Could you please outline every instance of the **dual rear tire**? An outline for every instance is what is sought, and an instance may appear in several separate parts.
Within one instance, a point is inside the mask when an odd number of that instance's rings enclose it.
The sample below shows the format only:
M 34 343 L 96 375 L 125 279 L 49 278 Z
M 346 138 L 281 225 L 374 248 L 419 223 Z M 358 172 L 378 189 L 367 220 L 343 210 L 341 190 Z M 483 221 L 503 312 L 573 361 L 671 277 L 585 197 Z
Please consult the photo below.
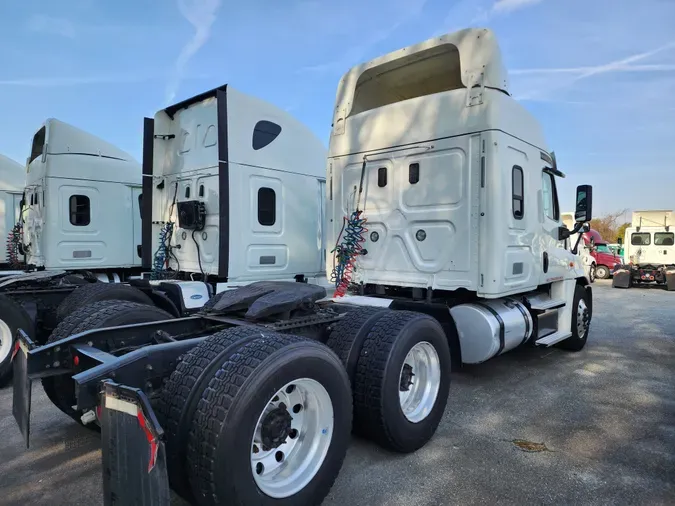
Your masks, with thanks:
M 167 457 L 171 485 L 180 495 L 199 505 L 231 504 L 284 505 L 319 504 L 328 493 L 341 468 L 349 441 L 352 416 L 352 401 L 348 377 L 340 361 L 328 347 L 318 342 L 296 336 L 284 335 L 251 327 L 227 329 L 210 337 L 185 355 L 165 386 L 157 410 L 161 422 L 167 429 Z
M 332 331 L 327 344 L 336 351 L 349 375 L 352 384 L 354 407 L 354 433 L 374 441 L 389 450 L 405 453 L 416 451 L 427 443 L 436 431 L 446 407 L 450 384 L 451 360 L 448 340 L 439 322 L 429 315 L 410 311 L 395 311 L 378 308 L 360 308 L 346 314 Z
M 193 504 L 213 506 L 217 504 L 302 505 L 322 503 L 342 467 L 352 430 L 396 452 L 412 452 L 424 445 L 434 434 L 446 405 L 449 387 L 450 353 L 444 331 L 434 318 L 418 313 L 367 308 L 347 313 L 332 329 L 327 345 L 298 336 L 281 334 L 254 327 L 231 328 L 213 335 L 184 355 L 165 385 L 155 411 L 166 432 L 168 470 L 171 487 Z

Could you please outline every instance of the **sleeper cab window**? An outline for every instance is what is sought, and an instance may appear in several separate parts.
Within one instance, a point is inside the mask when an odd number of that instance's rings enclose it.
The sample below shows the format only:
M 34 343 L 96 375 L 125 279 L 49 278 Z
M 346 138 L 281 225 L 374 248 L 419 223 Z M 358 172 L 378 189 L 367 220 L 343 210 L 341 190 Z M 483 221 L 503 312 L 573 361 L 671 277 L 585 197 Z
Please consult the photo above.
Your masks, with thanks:
M 671 232 L 654 232 L 654 244 L 660 246 L 671 246 L 675 245 L 675 233 Z
M 86 226 L 90 224 L 90 200 L 88 196 L 80 195 L 72 195 L 69 200 L 69 209 L 70 223 L 75 226 Z
M 523 169 L 519 166 L 515 165 L 512 170 L 512 209 L 513 217 L 518 220 L 522 219 L 524 215 L 524 178 Z
M 258 191 L 258 220 L 261 226 L 273 226 L 276 221 L 276 193 L 272 188 L 262 187 Z
M 252 139 L 252 147 L 255 151 L 261 149 L 267 146 L 275 140 L 280 134 L 282 129 L 280 125 L 266 120 L 262 120 L 257 122 L 254 127 Z
M 640 233 L 633 233 L 631 236 L 631 244 L 639 246 L 647 246 L 651 244 L 651 234 L 647 232 L 642 232 Z

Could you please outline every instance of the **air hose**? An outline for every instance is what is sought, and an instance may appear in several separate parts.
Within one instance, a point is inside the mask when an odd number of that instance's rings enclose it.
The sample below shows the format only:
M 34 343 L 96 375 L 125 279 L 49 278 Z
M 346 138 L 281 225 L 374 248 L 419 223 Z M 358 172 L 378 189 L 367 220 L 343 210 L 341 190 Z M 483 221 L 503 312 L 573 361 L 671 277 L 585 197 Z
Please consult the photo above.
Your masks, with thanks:
M 355 268 L 355 264 L 359 255 L 364 254 L 363 244 L 366 240 L 364 234 L 368 231 L 365 227 L 367 220 L 363 215 L 363 211 L 359 209 L 363 187 L 366 165 L 366 157 L 364 156 L 361 172 L 358 194 L 355 206 L 355 211 L 349 216 L 343 217 L 343 222 L 342 229 L 336 242 L 336 247 L 330 252 L 335 254 L 335 264 L 331 274 L 331 282 L 335 283 L 336 288 L 333 297 L 341 297 L 346 294 L 350 286 Z
M 166 222 L 162 227 L 159 234 L 159 245 L 154 254 L 153 261 L 153 266 L 151 274 L 151 279 L 156 280 L 163 279 L 168 263 L 170 252 L 169 242 L 173 233 L 174 222 Z
M 21 222 L 17 222 L 8 235 L 6 246 L 7 259 L 12 268 L 16 268 L 20 267 L 22 263 L 19 257 L 20 253 L 20 245 L 22 238 L 22 226 Z
M 343 228 L 338 239 L 338 244 L 332 251 L 335 255 L 336 262 L 331 275 L 331 281 L 335 283 L 336 289 L 333 296 L 338 297 L 344 296 L 349 288 L 351 282 L 356 260 L 362 254 L 363 250 L 362 246 L 366 239 L 364 235 L 367 231 L 365 224 L 367 220 L 363 215 L 363 211 L 357 210 L 348 217 L 343 217 Z

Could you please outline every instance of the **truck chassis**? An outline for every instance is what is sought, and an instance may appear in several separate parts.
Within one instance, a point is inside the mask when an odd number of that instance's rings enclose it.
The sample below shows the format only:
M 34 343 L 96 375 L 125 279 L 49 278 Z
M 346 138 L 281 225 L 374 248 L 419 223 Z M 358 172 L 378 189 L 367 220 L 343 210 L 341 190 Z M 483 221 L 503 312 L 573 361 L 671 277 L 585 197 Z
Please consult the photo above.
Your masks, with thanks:
M 260 282 L 215 295 L 197 315 L 75 332 L 41 346 L 20 329 L 13 357 L 15 377 L 13 415 L 29 444 L 32 382 L 39 379 L 62 399 L 72 399 L 72 417 L 102 431 L 104 488 L 106 504 L 168 505 L 169 487 L 196 505 L 231 500 L 247 504 L 262 492 L 266 498 L 286 499 L 289 504 L 318 503 L 326 496 L 341 466 L 351 430 L 393 451 L 406 453 L 417 450 L 432 437 L 443 414 L 449 393 L 451 363 L 461 363 L 457 332 L 448 308 L 467 302 L 462 296 L 449 299 L 429 293 L 424 300 L 397 299 L 388 307 L 378 307 L 378 297 L 369 297 L 370 306 L 335 303 L 325 298 L 325 288 L 304 283 Z M 575 318 L 575 336 L 559 344 L 573 350 L 581 349 L 587 337 L 592 305 L 589 292 L 584 311 Z M 124 312 L 140 303 L 118 302 L 99 311 Z M 231 463 L 222 455 L 237 455 Z

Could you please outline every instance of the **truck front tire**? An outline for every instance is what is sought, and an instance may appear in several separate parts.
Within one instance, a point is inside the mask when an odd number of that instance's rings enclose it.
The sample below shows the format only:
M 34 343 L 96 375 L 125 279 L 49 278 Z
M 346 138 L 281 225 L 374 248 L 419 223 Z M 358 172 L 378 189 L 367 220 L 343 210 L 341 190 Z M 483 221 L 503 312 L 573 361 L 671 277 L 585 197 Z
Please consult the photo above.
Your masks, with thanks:
M 354 424 L 356 432 L 391 450 L 404 453 L 413 452 L 425 445 L 433 436 L 444 413 L 450 386 L 451 358 L 447 338 L 440 323 L 430 315 L 409 311 L 391 311 L 382 316 L 374 325 L 365 340 L 359 358 L 354 383 Z
M 582 285 L 576 285 L 572 308 L 572 313 L 571 328 L 572 336 L 565 340 L 559 343 L 559 347 L 571 351 L 581 351 L 585 346 L 587 341 L 592 315 L 592 302 L 589 298 L 587 291 Z
M 596 267 L 596 271 L 595 271 L 597 279 L 607 279 L 610 277 L 610 273 L 609 268 L 603 265 L 601 265 Z
M 187 468 L 193 493 L 198 505 L 233 504 L 247 504 L 280 506 L 320 504 L 330 490 L 341 468 L 349 442 L 351 429 L 352 402 L 349 380 L 342 364 L 328 347 L 316 341 L 265 331 L 265 336 L 243 345 L 216 371 L 201 397 L 189 437 Z

